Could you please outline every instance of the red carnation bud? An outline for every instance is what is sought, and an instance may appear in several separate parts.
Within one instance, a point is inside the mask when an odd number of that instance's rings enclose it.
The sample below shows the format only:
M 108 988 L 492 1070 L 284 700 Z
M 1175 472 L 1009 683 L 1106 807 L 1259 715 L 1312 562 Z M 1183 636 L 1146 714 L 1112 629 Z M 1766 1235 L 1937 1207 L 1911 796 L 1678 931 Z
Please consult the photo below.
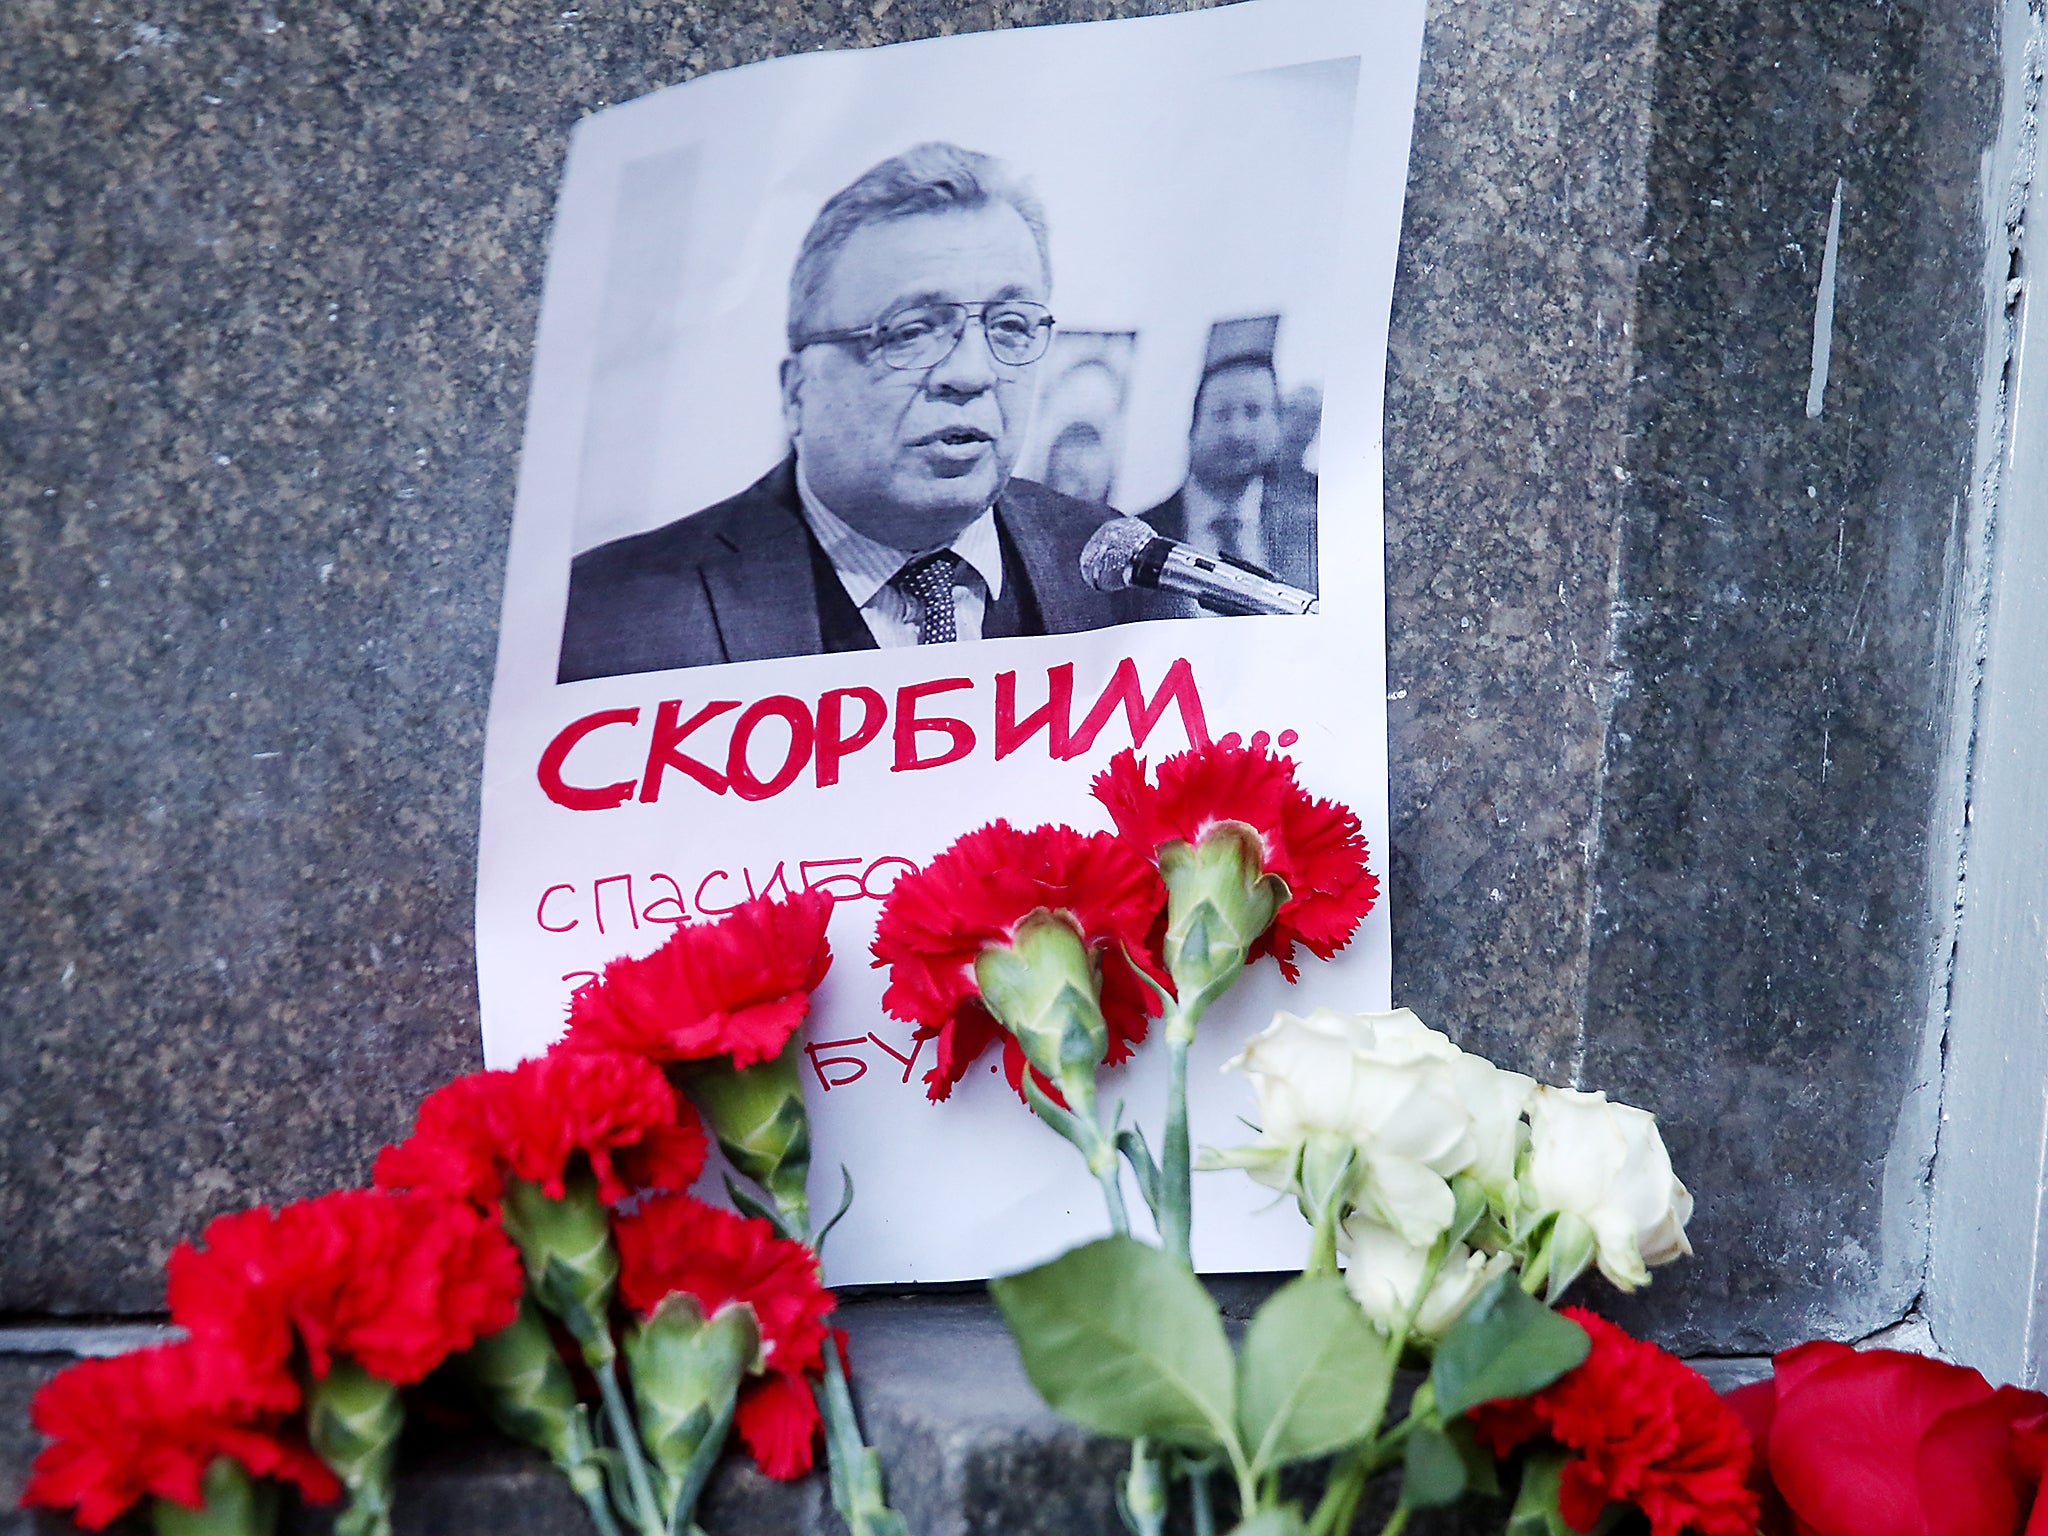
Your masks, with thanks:
M 879 918 L 872 953 L 891 973 L 883 1004 L 892 1015 L 915 1026 L 919 1039 L 937 1039 L 938 1063 L 925 1079 L 931 1099 L 945 1099 L 988 1044 L 1003 1040 L 1005 1074 L 1020 1091 L 1028 1052 L 1014 1034 L 990 1007 L 978 967 L 985 953 L 1043 949 L 1051 966 L 1058 935 L 1032 921 L 1049 914 L 1077 941 L 1079 964 L 1097 974 L 1043 976 L 1048 996 L 1025 999 L 1025 978 L 1010 976 L 1020 1004 L 1042 1015 L 1057 1002 L 1064 982 L 1099 990 L 1102 1065 L 1121 1063 L 1143 1037 L 1160 1002 L 1143 976 L 1166 982 L 1149 937 L 1164 907 L 1165 891 L 1152 867 L 1117 838 L 1049 825 L 1026 831 L 1000 820 L 962 837 L 922 869 L 896 882 Z M 1050 1069 L 1065 1053 L 1049 1043 L 1032 1064 L 1047 1094 L 1078 1087 L 1078 1080 L 1054 1084 Z M 1049 1040 L 1074 1021 L 1063 1016 L 1044 1030 Z
M 737 1069 L 775 1058 L 807 1015 L 811 997 L 832 963 L 826 931 L 834 899 L 825 891 L 808 891 L 779 902 L 755 897 L 716 922 L 680 925 L 660 947 L 644 957 L 623 957 L 608 963 L 600 979 L 578 990 L 571 1004 L 568 1048 L 618 1051 L 664 1061 L 700 1061 L 727 1057 Z
M 808 1246 L 779 1236 L 765 1220 L 745 1218 L 682 1195 L 650 1200 L 616 1224 L 622 1263 L 620 1295 L 643 1320 L 625 1349 L 635 1362 L 635 1389 L 650 1397 L 643 1407 L 648 1423 L 685 1421 L 706 1387 L 706 1359 L 723 1354 L 730 1341 L 718 1329 L 729 1308 L 747 1308 L 761 1354 L 748 1365 L 761 1375 L 741 1390 L 735 1423 L 765 1472 L 784 1479 L 808 1472 L 819 1421 L 809 1382 L 822 1372 L 832 1294 L 819 1280 L 816 1256 Z M 690 1447 L 679 1442 L 669 1453 L 687 1459 Z M 671 1380 L 641 1379 L 664 1370 Z
M 1092 793 L 1109 810 L 1120 835 L 1161 860 L 1172 897 L 1168 923 L 1183 930 L 1193 909 L 1206 900 L 1216 907 L 1227 929 L 1242 934 L 1247 961 L 1270 953 L 1291 982 L 1299 977 L 1293 954 L 1297 943 L 1325 960 L 1344 947 L 1376 902 L 1380 882 L 1367 868 L 1368 851 L 1357 815 L 1338 803 L 1314 799 L 1298 786 L 1292 760 L 1252 748 L 1207 746 L 1168 757 L 1159 764 L 1155 782 L 1147 780 L 1146 763 L 1127 748 L 1093 781 Z M 1221 960 L 1205 964 L 1193 957 L 1205 983 L 1211 972 L 1235 972 Z M 1197 858 L 1163 852 L 1178 842 Z M 1278 892 L 1261 884 L 1269 877 L 1279 882 Z
M 342 1492 L 336 1479 L 295 1433 L 288 1433 L 264 1390 L 252 1388 L 239 1355 L 204 1343 L 184 1340 L 111 1358 L 82 1360 L 60 1372 L 38 1390 L 31 1406 L 31 1421 L 49 1442 L 37 1456 L 21 1500 L 25 1505 L 72 1510 L 80 1526 L 100 1530 L 143 1499 L 154 1496 L 195 1511 L 215 1498 L 248 1492 L 238 1481 L 241 1472 L 291 1482 L 307 1500 L 330 1501 Z

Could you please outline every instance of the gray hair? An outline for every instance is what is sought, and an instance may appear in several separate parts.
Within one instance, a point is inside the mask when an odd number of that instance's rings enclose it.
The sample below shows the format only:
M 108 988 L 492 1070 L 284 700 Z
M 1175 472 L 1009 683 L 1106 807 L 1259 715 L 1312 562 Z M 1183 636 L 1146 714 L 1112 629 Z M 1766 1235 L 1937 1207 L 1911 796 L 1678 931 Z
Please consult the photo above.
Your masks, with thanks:
M 791 345 L 811 328 L 809 321 L 820 304 L 834 258 L 859 227 L 893 219 L 954 210 L 969 211 L 1001 203 L 1015 209 L 1033 235 L 1048 288 L 1051 274 L 1048 229 L 1043 207 L 1027 184 L 996 157 L 941 142 L 925 142 L 878 163 L 824 203 L 801 244 L 792 272 L 787 326 Z

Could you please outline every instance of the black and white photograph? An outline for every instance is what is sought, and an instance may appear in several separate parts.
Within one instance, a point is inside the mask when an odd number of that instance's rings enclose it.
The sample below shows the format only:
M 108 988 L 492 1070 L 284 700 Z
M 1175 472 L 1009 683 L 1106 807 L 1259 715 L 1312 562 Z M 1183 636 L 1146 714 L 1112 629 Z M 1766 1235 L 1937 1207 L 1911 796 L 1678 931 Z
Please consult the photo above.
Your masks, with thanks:
M 558 674 L 560 682 L 751 660 L 1085 631 L 1144 620 L 1315 612 L 1319 606 L 1317 448 L 1333 207 L 1357 90 L 1355 57 L 1228 76 L 1146 114 L 1122 102 L 1049 125 L 992 107 L 979 125 L 934 111 L 927 136 L 898 144 L 897 112 L 864 151 L 850 134 L 816 159 L 852 168 L 797 229 L 779 187 L 748 217 L 718 214 L 721 187 L 702 146 L 648 156 L 625 167 L 612 210 Z M 1105 116 L 1131 124 L 1122 132 L 1085 130 Z

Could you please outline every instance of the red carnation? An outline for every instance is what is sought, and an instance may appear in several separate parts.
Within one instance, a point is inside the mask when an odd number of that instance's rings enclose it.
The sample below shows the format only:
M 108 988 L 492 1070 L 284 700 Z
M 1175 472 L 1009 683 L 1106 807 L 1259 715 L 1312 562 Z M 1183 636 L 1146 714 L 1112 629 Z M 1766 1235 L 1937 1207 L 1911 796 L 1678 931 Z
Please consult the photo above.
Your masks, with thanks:
M 1178 753 L 1158 764 L 1156 785 L 1147 781 L 1145 761 L 1127 749 L 1118 753 L 1091 786 L 1094 795 L 1109 811 L 1120 834 L 1152 855 L 1160 846 L 1179 840 L 1195 847 L 1221 822 L 1248 825 L 1260 840 L 1262 872 L 1280 877 L 1289 893 L 1267 931 L 1248 951 L 1249 960 L 1271 953 L 1290 982 L 1299 977 L 1292 953 L 1297 942 L 1325 960 L 1345 946 L 1376 901 L 1380 882 L 1367 868 L 1368 851 L 1357 815 L 1339 803 L 1311 798 L 1296 782 L 1292 760 L 1252 748 L 1211 746 Z
M 336 1356 L 348 1356 L 373 1376 L 400 1386 L 419 1380 L 448 1356 L 512 1321 L 523 1282 L 517 1254 L 497 1222 L 460 1203 L 432 1196 L 345 1190 L 271 1210 L 261 1207 L 216 1218 L 202 1233 L 203 1248 L 182 1242 L 170 1256 L 168 1294 L 173 1320 L 239 1362 L 262 1401 L 286 1411 L 299 1401 L 293 1365 L 301 1357 L 315 1378 L 325 1378 Z
M 681 925 L 662 946 L 642 958 L 623 957 L 608 963 L 600 980 L 579 990 L 572 1002 L 567 1042 L 572 1049 L 616 1050 L 666 1061 L 730 1057 L 736 1069 L 775 1057 L 808 1013 L 811 993 L 820 985 L 832 961 L 826 931 L 834 900 L 826 891 L 810 891 L 780 902 L 753 898 L 716 923 Z
M 813 1466 L 815 1442 L 820 1428 L 820 1417 L 813 1391 L 803 1377 L 789 1374 L 771 1373 L 747 1384 L 740 1394 L 734 1424 L 758 1465 L 770 1477 L 788 1481 L 805 1475 Z
M 1727 1400 L 1745 1422 L 1756 1453 L 1755 1483 L 1763 1501 L 1762 1530 L 1770 1536 L 2019 1536 L 2048 1536 L 2048 1499 L 2041 1491 L 2048 1446 L 2048 1395 L 2012 1387 L 1994 1388 L 1974 1369 L 1895 1350 L 1856 1350 L 1845 1344 L 1814 1341 L 1777 1354 L 1773 1379 L 1736 1389 Z
M 1559 1509 L 1574 1530 L 1590 1531 L 1610 1501 L 1628 1501 L 1648 1516 L 1653 1536 L 1677 1536 L 1685 1530 L 1704 1536 L 1755 1536 L 1758 1504 L 1748 1484 L 1751 1457 L 1743 1424 L 1700 1375 L 1674 1356 L 1579 1307 L 1560 1308 L 1590 1335 L 1591 1351 L 1580 1365 L 1534 1396 L 1481 1404 L 1469 1412 L 1479 1440 L 1497 1457 L 1542 1434 L 1575 1453 L 1563 1467 Z
M 1049 825 L 1025 832 L 1000 819 L 964 836 L 919 871 L 897 880 L 879 918 L 873 949 L 877 964 L 891 967 L 883 1005 L 892 1016 L 915 1025 L 918 1039 L 938 1039 L 937 1065 L 925 1076 L 930 1099 L 944 1100 L 991 1041 L 1003 1039 L 1005 1073 L 1020 1092 L 1026 1056 L 981 1002 L 974 963 L 986 947 L 1010 944 L 1023 920 L 1035 911 L 1065 912 L 1079 930 L 1083 944 L 1101 960 L 1101 1009 L 1110 1034 L 1104 1064 L 1120 1063 L 1146 1035 L 1148 1016 L 1158 1013 L 1159 1001 L 1139 975 L 1141 969 L 1166 984 L 1149 936 L 1164 907 L 1165 890 L 1151 864 L 1113 837 Z
M 621 1260 L 620 1295 L 635 1312 L 649 1316 L 672 1292 L 693 1295 L 708 1317 L 732 1302 L 751 1304 L 758 1322 L 767 1374 L 743 1387 L 734 1421 L 758 1463 L 771 1477 L 792 1478 L 809 1471 L 819 1418 L 807 1378 L 821 1372 L 833 1295 L 820 1282 L 815 1254 L 806 1245 L 778 1236 L 766 1220 L 745 1218 L 682 1194 L 650 1200 L 615 1225 Z
M 635 1055 L 557 1050 L 509 1069 L 471 1073 L 438 1089 L 422 1103 L 412 1137 L 379 1153 L 374 1180 L 381 1187 L 428 1189 L 491 1207 L 500 1199 L 508 1174 L 539 1186 L 550 1199 L 562 1199 L 577 1156 L 587 1160 L 606 1204 L 615 1204 L 641 1189 L 685 1189 L 703 1170 L 707 1144 L 694 1112 L 679 1098 L 658 1066 Z
M 158 1496 L 196 1510 L 203 1505 L 202 1479 L 216 1457 L 230 1456 L 253 1474 L 291 1481 L 308 1500 L 332 1500 L 342 1491 L 336 1478 L 305 1445 L 289 1437 L 248 1390 L 236 1359 L 197 1343 L 180 1341 L 106 1359 L 85 1359 L 58 1373 L 36 1393 L 30 1412 L 34 1425 L 50 1442 L 36 1457 L 22 1500 L 23 1505 L 74 1510 L 79 1525 L 100 1530 L 146 1496 Z

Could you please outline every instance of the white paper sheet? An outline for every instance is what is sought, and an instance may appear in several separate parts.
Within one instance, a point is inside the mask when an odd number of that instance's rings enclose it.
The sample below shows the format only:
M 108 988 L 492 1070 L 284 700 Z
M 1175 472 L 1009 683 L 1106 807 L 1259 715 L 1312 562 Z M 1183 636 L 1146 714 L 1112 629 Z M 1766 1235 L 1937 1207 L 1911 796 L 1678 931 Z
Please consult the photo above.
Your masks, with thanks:
M 1154 760 L 1206 735 L 1268 736 L 1297 760 L 1303 784 L 1358 811 L 1384 882 L 1387 827 L 1380 429 L 1387 328 L 1422 28 L 1422 0 L 1256 0 L 1194 15 L 971 35 L 860 52 L 803 55 L 710 76 L 595 115 L 576 130 L 557 213 L 537 344 L 485 761 L 477 936 L 486 1059 L 498 1066 L 541 1050 L 561 1031 L 571 990 L 614 955 L 652 950 L 679 920 L 710 917 L 751 893 L 823 885 L 835 894 L 834 966 L 807 1027 L 818 1205 L 835 1203 L 843 1162 L 859 1192 L 826 1257 L 835 1284 L 977 1278 L 1034 1263 L 1105 1229 L 1098 1193 L 1070 1150 L 1023 1109 L 989 1062 L 942 1104 L 927 1103 L 909 1027 L 880 1013 L 883 976 L 866 963 L 879 896 L 896 876 L 990 817 L 1107 826 L 1086 785 L 1133 737 Z M 1131 514 L 1163 502 L 1188 478 L 1194 397 L 1206 363 L 1263 340 L 1286 420 L 1243 511 L 1258 526 L 1267 491 L 1315 473 L 1316 613 L 1156 619 L 1072 632 L 716 662 L 769 631 L 860 638 L 805 564 L 755 542 L 755 527 L 804 540 L 803 504 L 742 502 L 718 548 L 642 579 L 638 544 L 608 566 L 629 611 L 600 636 L 688 632 L 694 665 L 557 682 L 575 555 L 669 525 L 742 492 L 792 452 L 781 385 L 792 262 L 825 200 L 880 162 L 927 141 L 993 156 L 1037 194 L 1049 243 L 1053 344 L 1042 359 L 1002 374 L 1036 409 L 1005 408 L 1001 452 L 1017 455 L 996 516 L 1046 479 Z M 1196 1144 L 1244 1140 L 1249 1087 L 1217 1069 L 1276 1008 L 1390 1006 L 1389 929 L 1384 899 L 1347 952 L 1288 987 L 1266 961 L 1206 1020 L 1192 1060 Z M 1300 1217 L 1238 1174 L 1196 1178 L 1196 1263 L 1209 1272 L 1294 1267 L 1306 1249 Z M 1103 1096 L 1158 1134 L 1164 1068 L 1156 1048 L 1104 1078 Z M 887 714 L 870 741 L 825 763 L 829 693 L 867 689 Z M 1067 593 L 1068 571 L 1027 571 L 1022 514 L 1010 525 L 1012 600 L 1032 589 L 1040 617 L 1101 599 Z M 661 727 L 719 705 L 654 776 L 649 747 Z M 814 414 L 795 429 L 828 484 L 835 449 Z M 837 693 L 837 739 L 857 739 L 870 696 Z M 1067 718 L 1026 734 L 1024 723 L 1071 677 Z M 750 799 L 729 787 L 735 723 L 744 729 Z M 1115 701 L 1130 681 L 1156 718 Z M 975 458 L 971 440 L 919 453 Z M 946 210 L 903 222 L 960 229 Z M 971 320 L 959 346 L 986 346 Z M 946 293 L 962 303 L 1018 295 Z

